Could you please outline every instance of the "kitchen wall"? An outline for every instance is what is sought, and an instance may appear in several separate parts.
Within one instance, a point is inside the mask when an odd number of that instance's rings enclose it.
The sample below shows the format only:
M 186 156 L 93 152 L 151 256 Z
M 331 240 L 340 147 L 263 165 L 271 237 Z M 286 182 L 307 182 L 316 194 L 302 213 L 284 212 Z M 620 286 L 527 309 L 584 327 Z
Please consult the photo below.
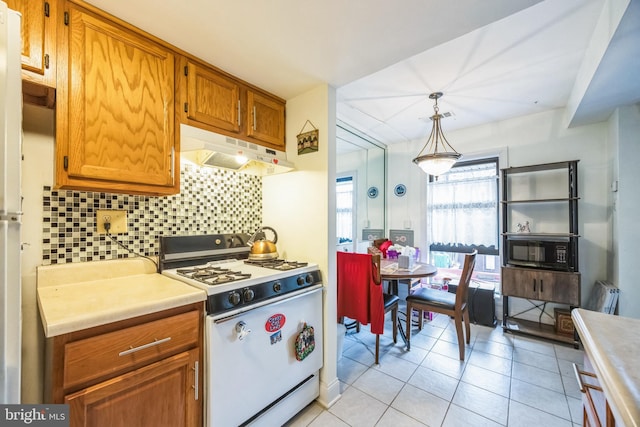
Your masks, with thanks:
M 36 290 L 36 267 L 42 265 L 92 261 L 133 256 L 104 236 L 95 233 L 95 211 L 99 209 L 119 209 L 128 211 L 128 233 L 115 235 L 119 241 L 136 252 L 148 256 L 156 256 L 159 248 L 158 236 L 180 234 L 208 234 L 220 232 L 254 232 L 262 223 L 262 178 L 220 169 L 202 168 L 186 163 L 181 166 L 181 193 L 173 196 L 154 197 L 52 189 L 54 181 L 54 112 L 50 110 L 30 105 L 23 105 L 23 207 L 24 212 L 22 237 L 24 244 L 22 263 L 23 309 L 23 403 L 36 403 L 42 400 L 43 334 L 37 307 Z

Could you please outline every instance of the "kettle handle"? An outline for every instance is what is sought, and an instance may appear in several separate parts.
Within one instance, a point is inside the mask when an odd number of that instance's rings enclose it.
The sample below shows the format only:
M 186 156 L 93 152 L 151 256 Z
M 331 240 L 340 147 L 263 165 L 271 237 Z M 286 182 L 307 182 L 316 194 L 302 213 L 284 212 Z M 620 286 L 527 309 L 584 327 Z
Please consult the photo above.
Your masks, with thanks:
M 277 232 L 271 227 L 267 226 L 263 226 L 260 231 L 266 230 L 270 230 L 273 233 L 274 237 L 272 243 L 277 243 L 278 237 Z
M 278 235 L 277 237 L 277 232 L 271 227 L 267 226 L 263 226 L 254 233 L 249 239 L 246 243 L 248 246 L 252 246 L 254 243 L 257 236 L 261 231 L 266 230 L 270 230 L 273 234 L 275 239 L 271 242 L 273 243 L 277 243 Z

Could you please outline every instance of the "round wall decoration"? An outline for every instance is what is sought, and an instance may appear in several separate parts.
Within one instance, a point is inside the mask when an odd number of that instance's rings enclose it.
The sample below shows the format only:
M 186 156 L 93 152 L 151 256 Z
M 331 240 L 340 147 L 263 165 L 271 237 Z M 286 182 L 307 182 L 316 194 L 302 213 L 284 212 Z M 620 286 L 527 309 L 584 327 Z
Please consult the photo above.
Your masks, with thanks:
M 367 192 L 369 198 L 375 198 L 378 196 L 379 192 L 378 188 L 374 186 L 373 186 L 369 188 Z
M 403 184 L 398 184 L 394 189 L 394 194 L 399 197 L 401 197 L 405 195 L 406 193 L 406 186 Z

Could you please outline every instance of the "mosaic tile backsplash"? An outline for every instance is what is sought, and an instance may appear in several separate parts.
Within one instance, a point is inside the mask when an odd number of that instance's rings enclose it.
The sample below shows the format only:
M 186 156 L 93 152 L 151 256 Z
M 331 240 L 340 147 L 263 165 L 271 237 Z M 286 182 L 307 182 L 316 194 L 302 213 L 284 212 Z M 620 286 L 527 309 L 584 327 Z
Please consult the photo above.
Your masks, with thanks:
M 233 171 L 183 164 L 181 168 L 181 191 L 178 195 L 160 197 L 63 190 L 53 190 L 49 187 L 44 187 L 43 204 L 43 265 L 123 258 L 134 256 L 103 234 L 98 234 L 96 230 L 96 210 L 115 209 L 127 211 L 127 233 L 115 235 L 116 239 L 135 253 L 146 256 L 158 256 L 160 235 L 187 235 L 244 232 L 252 233 L 261 225 L 262 213 L 262 181 L 260 177 L 238 173 Z

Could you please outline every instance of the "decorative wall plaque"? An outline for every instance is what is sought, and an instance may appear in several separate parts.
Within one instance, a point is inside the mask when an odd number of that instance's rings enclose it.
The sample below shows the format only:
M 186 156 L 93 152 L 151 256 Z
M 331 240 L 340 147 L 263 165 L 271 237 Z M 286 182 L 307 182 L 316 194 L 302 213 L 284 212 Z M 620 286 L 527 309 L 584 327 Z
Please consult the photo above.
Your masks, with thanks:
M 299 155 L 318 151 L 319 137 L 319 132 L 317 128 L 307 119 L 306 121 L 297 137 L 298 151 Z M 304 131 L 308 123 L 313 129 L 309 131 L 305 132 Z

